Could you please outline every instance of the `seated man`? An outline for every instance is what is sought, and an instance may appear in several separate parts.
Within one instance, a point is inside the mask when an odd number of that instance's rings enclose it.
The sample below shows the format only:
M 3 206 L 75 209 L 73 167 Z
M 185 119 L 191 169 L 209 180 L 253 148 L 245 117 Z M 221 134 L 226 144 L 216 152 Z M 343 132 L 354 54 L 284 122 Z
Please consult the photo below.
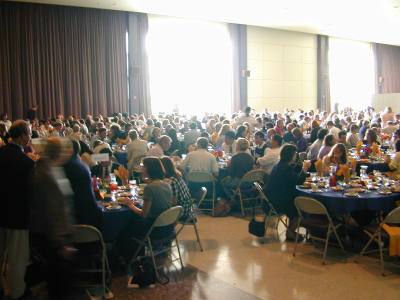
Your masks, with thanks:
M 236 153 L 236 149 L 235 132 L 233 131 L 229 131 L 224 134 L 224 142 L 222 145 L 222 150 L 227 154 L 233 155 Z
M 197 129 L 197 125 L 195 122 L 191 122 L 189 126 L 190 130 L 184 134 L 184 140 L 185 148 L 187 149 L 188 146 L 191 145 L 195 144 L 197 140 L 200 136 L 200 132 Z
M 165 153 L 164 152 L 168 150 L 170 148 L 172 141 L 170 137 L 166 135 L 162 135 L 158 140 L 158 143 L 157 143 L 151 147 L 152 148 L 148 151 L 147 156 L 152 156 L 161 157 L 165 155 Z
M 265 142 L 265 136 L 263 132 L 261 131 L 257 131 L 254 135 L 254 145 L 255 143 L 254 150 L 254 156 L 255 160 L 256 160 L 264 155 L 265 150 L 267 147 L 266 143 Z
M 321 130 L 320 128 L 317 134 L 317 138 L 311 145 L 307 153 L 307 159 L 312 161 L 316 161 L 318 158 L 318 154 L 323 144 L 324 137 L 328 134 L 328 130 L 323 128 Z
M 234 201 L 233 196 L 233 192 L 237 187 L 240 182 L 241 178 L 248 172 L 252 170 L 254 165 L 254 160 L 252 156 L 247 152 L 249 148 L 249 143 L 247 139 L 243 138 L 238 138 L 236 146 L 236 153 L 228 164 L 228 170 L 229 176 L 225 178 L 222 182 L 223 187 L 226 194 L 228 198 L 226 205 L 232 206 Z
M 270 174 L 274 165 L 279 161 L 280 153 L 283 140 L 283 138 L 279 135 L 277 134 L 272 137 L 271 144 L 271 148 L 267 148 L 265 151 L 264 156 L 259 158 L 257 162 L 264 171 L 268 174 Z
M 197 150 L 190 152 L 183 161 L 180 166 L 181 170 L 182 169 L 187 173 L 195 171 L 200 172 L 206 172 L 212 174 L 217 177 L 218 173 L 218 166 L 215 157 L 207 150 L 209 143 L 207 139 L 203 137 L 197 139 Z

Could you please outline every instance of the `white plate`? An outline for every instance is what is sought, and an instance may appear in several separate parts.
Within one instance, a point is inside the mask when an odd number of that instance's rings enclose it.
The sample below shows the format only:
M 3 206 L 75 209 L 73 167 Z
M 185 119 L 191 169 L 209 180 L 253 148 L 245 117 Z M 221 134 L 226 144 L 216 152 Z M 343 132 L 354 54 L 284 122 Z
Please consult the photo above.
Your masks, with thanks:
M 118 205 L 114 206 L 107 206 L 106 209 L 109 210 L 117 210 L 122 208 L 122 206 Z
M 386 192 L 382 191 L 377 192 L 382 195 L 388 195 L 393 194 L 391 193 L 393 192 L 389 191 Z
M 348 197 L 359 197 L 359 194 L 357 193 L 345 193 L 344 195 Z

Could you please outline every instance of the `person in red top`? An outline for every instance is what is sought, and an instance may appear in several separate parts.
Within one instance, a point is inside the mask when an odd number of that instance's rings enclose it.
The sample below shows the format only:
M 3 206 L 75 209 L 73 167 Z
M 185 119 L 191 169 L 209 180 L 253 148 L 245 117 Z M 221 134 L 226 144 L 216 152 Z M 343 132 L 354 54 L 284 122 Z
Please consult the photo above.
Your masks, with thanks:
M 281 118 L 280 120 L 277 120 L 276 125 L 274 128 L 277 134 L 281 135 L 282 136 L 283 136 L 285 132 L 285 127 L 284 122 Z

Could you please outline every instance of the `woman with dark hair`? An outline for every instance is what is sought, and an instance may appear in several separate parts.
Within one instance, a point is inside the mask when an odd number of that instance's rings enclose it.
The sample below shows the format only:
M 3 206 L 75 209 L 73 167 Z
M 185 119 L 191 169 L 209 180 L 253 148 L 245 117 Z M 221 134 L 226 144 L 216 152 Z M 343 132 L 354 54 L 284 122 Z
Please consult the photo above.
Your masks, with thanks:
M 343 143 L 339 143 L 335 145 L 334 145 L 328 155 L 325 155 L 322 159 L 322 164 L 323 168 L 321 169 L 323 170 L 325 174 L 329 174 L 329 170 L 330 166 L 335 166 L 339 167 L 341 165 L 347 164 L 347 154 L 346 147 Z
M 321 159 L 330 152 L 335 143 L 335 139 L 333 135 L 331 134 L 326 134 L 324 138 L 322 147 L 320 149 L 318 154 L 318 158 Z
M 170 181 L 170 185 L 172 190 L 173 198 L 173 204 L 178 205 L 183 207 L 183 214 L 184 218 L 188 216 L 190 212 L 191 207 L 190 205 L 191 201 L 191 197 L 190 192 L 188 187 L 183 179 L 182 174 L 177 170 L 173 161 L 170 157 L 165 156 L 160 159 L 165 169 L 166 177 Z
M 120 203 L 126 206 L 134 213 L 127 225 L 118 237 L 116 246 L 126 261 L 129 261 L 134 253 L 138 245 L 130 237 L 142 238 L 147 232 L 157 217 L 162 213 L 171 207 L 173 197 L 170 185 L 164 180 L 165 176 L 165 170 L 159 158 L 155 157 L 147 157 L 143 159 L 143 164 L 142 173 L 144 178 L 148 178 L 148 184 L 145 186 L 143 196 L 143 206 L 141 207 L 127 197 L 120 200 Z M 175 229 L 172 225 L 158 228 L 153 231 L 153 237 L 164 237 L 169 235 Z
M 292 231 L 287 231 L 287 237 L 291 238 L 297 225 L 296 218 L 297 220 L 297 213 L 294 204 L 294 199 L 296 196 L 296 185 L 304 183 L 307 175 L 307 171 L 311 165 L 309 161 L 304 161 L 300 173 L 296 172 L 294 167 L 297 157 L 297 147 L 293 145 L 287 144 L 281 150 L 279 162 L 273 167 L 269 180 L 265 188 L 265 192 L 269 200 L 271 201 L 278 213 L 287 215 L 289 218 L 289 228 Z
M 236 129 L 236 133 L 235 140 L 237 140 L 239 138 L 246 138 L 247 136 L 247 127 L 243 125 L 241 125 Z
M 309 142 L 312 144 L 313 143 L 318 139 L 318 131 L 321 129 L 319 124 L 318 121 L 314 120 L 313 119 L 311 126 L 311 130 Z
M 164 153 L 169 156 L 173 155 L 176 156 L 180 156 L 181 144 L 178 139 L 176 130 L 172 128 L 173 129 L 171 129 L 167 131 L 167 135 L 171 138 L 171 145 L 169 149 Z

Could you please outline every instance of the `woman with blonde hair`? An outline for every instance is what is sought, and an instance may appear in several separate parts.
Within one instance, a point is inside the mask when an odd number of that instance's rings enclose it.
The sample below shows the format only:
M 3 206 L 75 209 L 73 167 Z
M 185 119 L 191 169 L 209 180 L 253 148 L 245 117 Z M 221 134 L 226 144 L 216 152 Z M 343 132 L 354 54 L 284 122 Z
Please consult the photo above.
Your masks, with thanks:
M 226 133 L 232 130 L 232 128 L 230 124 L 223 124 L 218 134 L 218 136 L 217 141 L 215 146 L 217 147 L 221 147 L 224 142 L 225 136 L 224 138 L 225 134 Z

